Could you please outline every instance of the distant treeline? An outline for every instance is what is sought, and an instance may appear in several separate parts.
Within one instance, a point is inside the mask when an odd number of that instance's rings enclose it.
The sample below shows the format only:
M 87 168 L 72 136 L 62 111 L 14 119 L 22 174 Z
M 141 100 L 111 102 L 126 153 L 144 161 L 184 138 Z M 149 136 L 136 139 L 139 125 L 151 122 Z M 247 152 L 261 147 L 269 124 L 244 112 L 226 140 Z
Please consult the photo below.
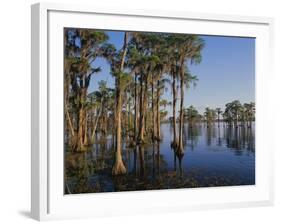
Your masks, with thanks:
M 251 129 L 252 123 L 255 119 L 255 103 L 253 102 L 241 104 L 239 100 L 235 100 L 225 105 L 225 109 L 223 112 L 220 107 L 214 109 L 207 107 L 204 113 L 200 114 L 196 108 L 192 104 L 189 108 L 184 108 L 184 121 L 189 123 L 191 125 L 198 122 L 205 122 L 209 124 L 216 122 L 222 122 L 226 122 L 228 125 L 237 127 L 239 123 Z M 169 121 L 173 121 L 173 117 L 169 117 Z

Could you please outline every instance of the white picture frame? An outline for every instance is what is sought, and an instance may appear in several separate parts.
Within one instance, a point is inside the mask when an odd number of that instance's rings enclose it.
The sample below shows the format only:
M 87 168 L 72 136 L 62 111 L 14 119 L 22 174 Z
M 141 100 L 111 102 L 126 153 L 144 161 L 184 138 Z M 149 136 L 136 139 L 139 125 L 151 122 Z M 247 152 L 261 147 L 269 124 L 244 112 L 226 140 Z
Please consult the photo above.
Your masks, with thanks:
M 273 153 L 269 133 L 264 132 L 272 121 L 270 116 L 270 112 L 267 106 L 269 101 L 272 71 L 273 25 L 273 19 L 256 17 L 204 14 L 199 13 L 114 9 L 102 9 L 91 6 L 39 3 L 32 6 L 32 129 L 32 145 L 31 154 L 32 162 L 31 175 L 32 179 L 31 188 L 31 213 L 33 218 L 39 220 L 107 216 L 127 214 L 178 211 L 185 211 L 191 209 L 197 209 L 269 205 L 273 204 Z M 62 140 L 63 108 L 62 103 L 63 83 L 63 28 L 68 26 L 90 28 L 124 30 L 177 32 L 216 35 L 247 36 L 256 37 L 256 105 L 257 109 L 256 118 L 256 186 L 222 187 L 152 191 L 87 194 L 63 196 L 63 149 Z

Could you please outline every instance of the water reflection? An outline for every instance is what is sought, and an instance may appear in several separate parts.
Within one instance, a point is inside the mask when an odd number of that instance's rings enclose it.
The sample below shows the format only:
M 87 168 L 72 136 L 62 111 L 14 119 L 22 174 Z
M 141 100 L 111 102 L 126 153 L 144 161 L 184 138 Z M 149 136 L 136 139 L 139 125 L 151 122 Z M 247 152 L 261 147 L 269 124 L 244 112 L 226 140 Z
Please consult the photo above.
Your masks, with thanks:
M 127 148 L 124 144 L 123 158 L 128 171 L 127 175 L 114 177 L 111 176 L 111 170 L 113 162 L 113 142 L 110 136 L 97 139 L 89 152 L 72 155 L 65 152 L 65 183 L 66 181 L 65 193 L 106 192 L 136 190 L 165 189 L 189 187 L 229 186 L 238 185 L 250 185 L 255 184 L 255 130 L 254 123 L 252 128 L 241 126 L 237 128 L 228 126 L 224 124 L 215 124 L 207 126 L 206 124 L 198 124 L 191 126 L 184 124 L 184 155 L 179 155 L 169 146 L 172 139 L 172 133 L 171 124 L 161 124 L 161 131 L 163 138 L 162 142 L 149 145 L 142 145 L 131 148 Z

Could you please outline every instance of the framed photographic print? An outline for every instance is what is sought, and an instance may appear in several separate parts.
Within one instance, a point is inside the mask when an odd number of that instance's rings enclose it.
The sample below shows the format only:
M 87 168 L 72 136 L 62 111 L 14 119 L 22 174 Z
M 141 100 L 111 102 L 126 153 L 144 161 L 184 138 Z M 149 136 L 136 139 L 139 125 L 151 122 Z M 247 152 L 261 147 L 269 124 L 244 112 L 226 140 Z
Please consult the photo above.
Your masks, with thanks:
M 94 7 L 42 3 L 32 5 L 32 217 L 39 220 L 141 213 L 149 213 L 195 209 L 271 205 L 273 200 L 272 151 L 270 134 L 265 132 L 271 121 L 268 103 L 270 91 L 272 37 L 273 21 L 269 18 L 263 18 L 178 12 L 108 9 L 98 9 Z

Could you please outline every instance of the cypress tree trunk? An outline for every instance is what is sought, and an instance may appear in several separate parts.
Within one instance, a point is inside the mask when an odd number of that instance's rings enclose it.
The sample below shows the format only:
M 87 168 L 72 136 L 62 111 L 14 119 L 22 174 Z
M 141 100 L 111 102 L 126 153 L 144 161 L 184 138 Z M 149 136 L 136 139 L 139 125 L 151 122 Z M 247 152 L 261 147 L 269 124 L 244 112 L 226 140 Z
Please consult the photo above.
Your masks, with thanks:
M 94 122 L 92 131 L 91 140 L 92 145 L 94 143 L 94 139 L 97 126 L 99 119 L 100 119 L 101 109 L 97 109 L 97 113 L 95 122 Z
M 177 138 L 176 125 L 176 104 L 177 100 L 176 91 L 176 79 L 174 71 L 173 74 L 173 81 L 172 85 L 173 93 L 173 140 L 172 145 L 171 143 L 172 148 L 176 149 L 178 146 Z
M 184 120 L 183 114 L 183 110 L 184 94 L 184 73 L 183 66 L 182 64 L 181 72 L 181 76 L 180 87 L 181 91 L 180 108 L 180 113 L 179 130 L 179 141 L 178 150 L 178 154 L 182 154 L 184 153 L 183 150 L 183 118 Z
M 135 102 L 134 112 L 135 116 L 134 117 L 134 139 L 136 145 L 137 139 L 137 124 L 138 118 L 137 103 L 138 96 L 137 95 L 137 76 L 135 73 L 134 88 L 135 88 L 134 91 L 134 104 Z
M 126 133 L 126 146 L 129 147 L 130 137 L 130 101 L 128 95 L 126 95 L 126 116 L 125 114 L 126 118 L 126 129 L 125 127 Z
M 116 115 L 115 113 L 116 119 L 115 118 L 116 128 L 116 144 L 115 157 L 115 161 L 114 165 L 112 169 L 112 175 L 126 174 L 126 169 L 123 163 L 121 151 L 121 127 L 121 121 L 122 105 L 122 101 L 123 87 L 121 86 L 120 79 L 120 75 L 118 75 L 115 80 L 116 84 Z M 123 53 L 121 61 L 120 70 L 120 72 L 123 72 L 125 59 L 127 50 L 128 37 L 128 33 L 126 31 L 124 35 Z
M 79 113 L 79 118 L 78 135 L 78 145 L 77 152 L 81 152 L 85 150 L 84 143 L 84 125 L 85 113 L 83 108 L 80 108 Z
M 144 136 L 147 134 L 148 122 L 147 116 L 148 112 L 147 110 L 148 106 L 148 81 L 148 77 L 146 77 L 145 81 L 144 85 L 145 83 L 144 95 L 143 102 L 144 100 L 143 105 L 144 103 L 143 108 L 144 121 L 143 126 L 144 126 L 143 129 L 143 135 Z M 143 143 L 144 141 L 144 137 L 143 137 Z
M 84 143 L 85 131 L 85 124 L 86 112 L 83 104 L 86 100 L 86 96 L 87 90 L 86 88 L 81 88 L 80 96 L 80 100 L 79 117 L 78 134 L 78 146 L 76 150 L 77 152 L 81 152 L 86 150 Z
M 157 127 L 156 121 L 155 111 L 154 92 L 154 81 L 152 80 L 151 86 L 152 102 L 152 142 L 156 141 L 154 140 L 157 139 L 156 132 L 156 125 Z
M 138 144 L 143 142 L 144 126 L 144 121 L 143 106 L 144 108 L 143 99 L 143 76 L 142 74 L 140 81 L 140 87 L 139 104 L 139 115 L 140 113 L 139 120 L 139 131 L 138 140 Z
M 139 144 L 143 144 L 144 142 L 145 124 L 145 116 L 147 105 L 147 76 L 145 76 L 144 91 L 143 88 L 143 83 L 141 80 L 141 85 L 140 102 L 140 114 L 139 131 L 138 142 Z
M 156 113 L 157 117 L 156 115 L 157 127 L 157 141 L 160 141 L 161 139 L 160 124 L 160 118 L 161 120 L 160 115 L 160 82 L 158 79 L 157 84 L 157 91 L 156 95 L 157 95 L 156 104 L 156 108 L 157 114 Z
M 68 121 L 70 132 L 71 130 L 71 136 L 74 137 L 75 136 L 75 132 L 73 126 L 72 121 L 70 117 L 69 110 L 68 112 L 67 104 L 65 107 L 66 117 Z
M 121 120 L 122 104 L 122 100 L 120 88 L 117 88 L 116 93 L 116 115 L 115 113 L 116 118 L 115 123 L 116 121 L 116 143 L 115 158 L 115 162 L 112 171 L 112 175 L 126 174 L 126 169 L 123 163 L 121 151 Z
M 88 146 L 89 144 L 89 137 L 88 134 L 89 136 L 88 131 L 88 115 L 86 111 L 85 113 L 85 117 L 84 132 L 84 146 Z

